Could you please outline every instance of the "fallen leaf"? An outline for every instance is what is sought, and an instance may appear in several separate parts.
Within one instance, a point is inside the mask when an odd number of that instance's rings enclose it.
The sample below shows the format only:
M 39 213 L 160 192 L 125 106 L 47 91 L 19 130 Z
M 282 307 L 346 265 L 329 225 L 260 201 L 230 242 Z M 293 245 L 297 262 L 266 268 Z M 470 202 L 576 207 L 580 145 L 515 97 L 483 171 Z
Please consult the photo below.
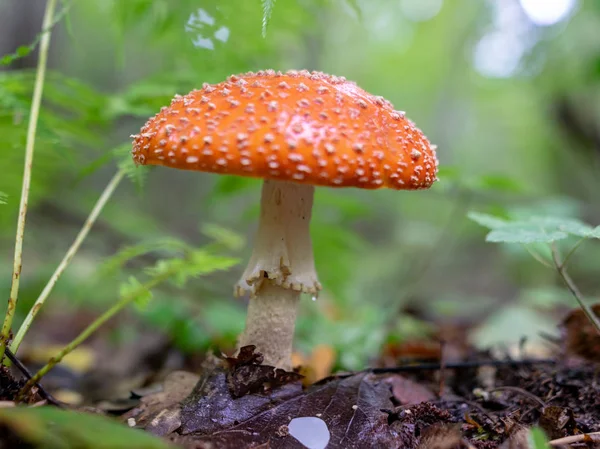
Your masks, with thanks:
M 150 394 L 141 398 L 139 406 L 131 410 L 123 416 L 124 420 L 134 419 L 135 426 L 146 427 L 151 419 L 153 419 L 164 410 L 175 407 L 190 394 L 201 376 L 183 371 L 175 371 L 165 378 L 162 391 Z
M 542 414 L 539 420 L 539 425 L 551 439 L 554 439 L 564 437 L 573 434 L 576 427 L 576 424 L 573 411 L 570 408 L 557 406 L 547 406 L 542 409 Z
M 435 424 L 423 429 L 417 449 L 466 449 L 470 447 L 470 444 L 465 443 L 460 429 L 460 425 L 452 424 Z
M 384 380 L 391 385 L 393 396 L 399 405 L 410 405 L 433 400 L 436 398 L 433 392 L 426 387 L 418 383 L 399 375 L 390 375 Z
M 309 386 L 331 375 L 336 358 L 335 350 L 329 345 L 317 345 L 313 350 L 308 358 L 303 357 L 301 354 L 295 352 L 292 356 L 292 366 L 298 367 L 298 372 L 304 377 L 303 382 L 304 386 Z
M 512 434 L 505 442 L 501 444 L 499 449 L 532 449 L 529 441 L 530 439 L 530 429 L 526 428 L 522 428 Z
M 582 309 L 578 308 L 572 310 L 563 320 L 561 324 L 561 330 L 563 334 L 564 350 L 567 356 L 575 357 L 579 357 L 592 362 L 600 362 L 600 335 L 594 326 L 586 316 Z M 590 307 L 596 316 L 600 317 L 600 302 Z
M 303 376 L 295 372 L 290 372 L 267 365 L 262 365 L 263 357 L 261 353 L 255 353 L 256 346 L 252 345 L 248 345 L 241 348 L 237 357 L 227 357 L 225 360 L 229 368 L 227 375 L 227 383 L 231 394 L 235 399 L 250 393 L 258 393 L 265 392 L 271 389 L 300 380 Z
M 96 357 L 93 351 L 89 348 L 84 346 L 80 346 L 69 353 L 62 359 L 61 364 L 68 367 L 72 371 L 78 373 L 84 373 L 90 370 L 95 365 Z M 63 349 L 63 346 L 57 345 L 37 345 L 35 346 L 28 346 L 23 358 L 30 363 L 35 363 L 46 364 L 49 359 L 53 357 Z
M 183 424 L 178 433 L 171 436 L 174 442 L 199 448 L 240 449 L 264 445 L 270 449 L 287 448 L 293 449 L 305 447 L 289 434 L 288 426 L 292 419 L 303 417 L 318 417 L 325 423 L 330 434 L 328 449 L 346 449 L 370 447 L 385 448 L 401 448 L 399 436 L 388 425 L 389 414 L 384 411 L 393 408 L 389 383 L 373 374 L 361 373 L 349 376 L 329 378 L 303 392 L 298 384 L 287 384 L 266 394 L 250 394 L 236 399 L 232 398 L 226 384 L 226 373 L 217 369 L 200 381 L 197 391 L 183 405 L 181 419 Z

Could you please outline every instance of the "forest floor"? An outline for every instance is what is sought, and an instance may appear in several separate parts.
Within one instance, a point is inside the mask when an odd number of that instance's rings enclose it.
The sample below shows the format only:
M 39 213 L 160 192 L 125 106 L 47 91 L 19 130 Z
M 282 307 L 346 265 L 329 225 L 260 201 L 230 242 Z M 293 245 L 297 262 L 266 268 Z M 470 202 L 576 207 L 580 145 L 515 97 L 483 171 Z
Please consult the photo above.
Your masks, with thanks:
M 557 350 L 550 358 L 526 356 L 515 358 L 469 349 L 459 357 L 444 361 L 440 351 L 431 351 L 432 343 L 410 346 L 411 360 L 398 356 L 408 348 L 388 347 L 375 363 L 377 367 L 359 372 L 330 374 L 316 381 L 309 371 L 287 372 L 263 365 L 261 356 L 248 346 L 236 358 L 210 354 L 187 364 L 187 369 L 168 370 L 164 357 L 156 358 L 157 349 L 143 356 L 147 363 L 131 361 L 144 375 L 135 379 L 129 374 L 119 394 L 108 394 L 106 385 L 117 380 L 103 371 L 78 379 L 79 405 L 65 405 L 65 388 L 75 390 L 73 380 L 76 376 L 67 367 L 59 368 L 44 381 L 45 389 L 61 398 L 60 406 L 90 413 L 108 415 L 130 427 L 141 428 L 179 447 L 203 449 L 214 448 L 289 448 L 293 449 L 390 448 L 450 449 L 457 448 L 529 448 L 528 428 L 542 428 L 553 447 L 600 447 L 600 417 L 600 366 L 597 362 L 598 336 L 576 311 L 566 322 L 564 338 L 548 343 Z M 0 371 L 0 404 L 9 407 L 23 383 L 17 369 Z M 0 448 L 38 448 L 19 438 L 14 427 L 0 421 Z M 31 405 L 52 403 L 56 399 L 44 391 L 36 390 L 25 400 Z

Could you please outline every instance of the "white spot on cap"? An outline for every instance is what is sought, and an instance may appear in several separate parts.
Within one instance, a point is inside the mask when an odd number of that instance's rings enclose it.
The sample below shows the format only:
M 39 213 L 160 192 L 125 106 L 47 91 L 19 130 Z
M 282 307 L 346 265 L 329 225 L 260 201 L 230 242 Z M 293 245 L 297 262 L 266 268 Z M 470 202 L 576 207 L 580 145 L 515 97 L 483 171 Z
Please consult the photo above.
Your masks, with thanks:
M 190 163 L 195 163 L 199 161 L 199 158 L 196 156 L 189 156 L 186 158 L 186 162 L 192 164 Z

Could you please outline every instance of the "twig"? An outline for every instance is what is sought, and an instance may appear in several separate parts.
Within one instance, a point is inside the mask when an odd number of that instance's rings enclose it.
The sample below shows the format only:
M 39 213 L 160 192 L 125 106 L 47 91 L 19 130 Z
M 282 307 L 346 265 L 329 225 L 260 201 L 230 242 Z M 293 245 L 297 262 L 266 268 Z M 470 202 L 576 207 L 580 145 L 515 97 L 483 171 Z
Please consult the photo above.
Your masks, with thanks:
M 123 178 L 124 174 L 124 170 L 119 170 L 113 177 L 104 190 L 81 229 L 60 263 L 30 310 L 10 346 L 11 352 L 16 353 L 24 337 L 41 308 L 58 280 L 68 266 L 71 261 L 88 234 L 103 208 Z
M 472 361 L 449 363 L 445 363 L 443 366 L 444 370 L 451 369 L 475 368 L 483 366 L 491 366 L 495 367 L 508 366 L 523 366 L 543 364 L 545 365 L 557 363 L 552 359 L 540 359 L 536 360 L 492 360 Z M 424 363 L 418 364 L 386 368 L 372 368 L 364 371 L 376 374 L 407 372 L 411 372 L 425 370 L 440 370 L 443 364 L 437 363 Z
M 36 76 L 27 133 L 26 142 L 24 171 L 16 236 L 12 281 L 5 318 L 0 335 L 0 362 L 4 357 L 5 350 L 9 340 L 16 308 L 22 267 L 22 251 L 25 225 L 29 194 L 35 142 L 37 126 L 44 84 L 51 33 L 50 26 L 52 22 L 57 0 L 48 0 L 41 29 L 47 30 L 41 38 Z
M 107 321 L 137 298 L 140 294 L 153 288 L 173 275 L 175 271 L 167 271 L 154 278 L 128 294 L 124 296 L 115 304 L 90 324 L 73 340 L 68 344 L 31 378 L 23 387 L 17 396 L 17 400 L 22 400 L 29 390 L 46 374 L 55 366 L 62 361 L 63 358 L 74 350 Z
M 591 432 L 593 433 L 588 433 L 564 437 L 557 439 L 549 441 L 549 444 L 555 446 L 561 446 L 567 444 L 583 442 L 587 443 L 592 442 L 600 442 L 600 432 Z
M 558 273 L 561 277 L 569 290 L 575 298 L 586 315 L 596 329 L 599 334 L 600 332 L 600 319 L 595 314 L 589 305 L 583 300 L 583 296 L 570 276 L 567 272 L 565 264 L 560 258 L 560 256 L 555 244 L 553 243 L 551 246 L 553 260 L 555 264 Z
M 561 265 L 563 266 L 567 266 L 568 262 L 571 257 L 577 250 L 580 246 L 581 244 L 587 240 L 586 238 L 582 238 L 575 243 L 575 244 L 566 255 L 563 260 Z
M 11 351 L 9 348 L 6 348 L 5 353 L 8 359 L 15 365 L 27 380 L 32 379 L 32 374 L 23 364 Z M 62 403 L 56 399 L 49 393 L 37 382 L 33 385 L 35 385 L 38 390 L 40 394 L 47 402 L 52 404 L 58 407 L 63 407 Z
M 512 386 L 503 386 L 497 387 L 490 390 L 490 392 L 499 391 L 508 391 L 516 393 L 524 396 L 538 403 L 542 407 L 546 407 L 546 403 L 542 399 L 535 395 L 521 388 Z
M 537 261 L 543 265 L 549 268 L 553 267 L 551 263 L 550 263 L 546 260 L 537 252 L 531 248 L 526 244 L 523 244 L 523 246 L 528 253 Z

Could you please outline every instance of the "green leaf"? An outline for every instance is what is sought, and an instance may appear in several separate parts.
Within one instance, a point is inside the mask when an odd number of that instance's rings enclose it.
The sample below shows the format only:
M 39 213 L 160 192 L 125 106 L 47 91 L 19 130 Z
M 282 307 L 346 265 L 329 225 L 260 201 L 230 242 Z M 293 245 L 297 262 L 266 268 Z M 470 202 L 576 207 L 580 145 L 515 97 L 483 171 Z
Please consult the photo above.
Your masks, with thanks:
M 8 195 L 3 192 L 0 192 L 0 204 L 6 204 L 7 202 Z
M 495 216 L 488 214 L 481 213 L 472 211 L 467 214 L 468 218 L 474 221 L 478 224 L 484 227 L 491 229 L 495 229 L 500 228 L 508 223 L 505 219 Z
M 109 275 L 114 274 L 120 270 L 125 264 L 131 260 L 149 253 L 156 253 L 161 256 L 177 254 L 175 255 L 181 255 L 191 249 L 188 244 L 181 240 L 174 238 L 168 237 L 144 242 L 135 245 L 125 247 L 116 254 L 105 261 L 101 268 L 102 275 Z
M 528 221 L 542 228 L 547 229 L 555 229 L 559 231 L 565 232 L 568 234 L 585 238 L 589 237 L 594 230 L 591 226 L 576 219 L 563 217 L 542 216 L 544 217 L 533 217 Z
M 266 37 L 267 29 L 269 23 L 271 18 L 272 13 L 276 0 L 262 0 L 263 9 L 262 32 L 263 37 Z
M 593 228 L 589 225 L 573 218 L 548 216 L 532 217 L 521 220 L 505 220 L 496 216 L 474 212 L 470 212 L 467 217 L 492 231 L 486 237 L 486 241 L 492 242 L 521 243 L 525 244 L 538 242 L 549 243 L 567 238 L 569 236 L 575 236 L 585 238 L 596 238 L 597 228 Z
M 239 263 L 239 259 L 232 257 L 214 254 L 205 248 L 190 251 L 185 258 L 175 258 L 159 260 L 155 265 L 145 270 L 147 274 L 155 277 L 159 277 L 170 273 L 170 277 L 179 288 L 183 287 L 190 278 L 195 278 L 204 275 L 210 274 L 214 272 L 227 270 Z
M 529 447 L 533 449 L 546 449 L 549 447 L 547 438 L 545 434 L 541 429 L 536 427 L 531 429 L 528 436 Z
M 598 226 L 592 230 L 589 234 L 589 237 L 592 238 L 600 239 L 600 226 Z
M 173 447 L 162 440 L 140 430 L 132 429 L 114 420 L 103 416 L 59 409 L 54 407 L 45 406 L 41 407 L 21 407 L 0 409 L 0 422 L 23 440 L 36 448 L 87 449 L 168 449 Z
M 526 244 L 538 242 L 550 243 L 555 241 L 564 239 L 569 236 L 566 232 L 554 230 L 549 230 L 542 228 L 536 224 L 519 222 L 515 222 L 493 230 L 486 236 L 486 241 L 490 242 L 519 243 Z
M 148 173 L 152 166 L 139 166 L 135 164 L 131 155 L 131 143 L 129 142 L 118 146 L 113 150 L 113 154 L 116 160 L 118 168 L 124 171 L 125 175 L 134 183 L 139 190 L 142 190 Z
M 149 289 L 144 289 L 142 284 L 133 276 L 130 276 L 127 282 L 122 284 L 120 288 L 120 295 L 123 297 L 135 294 L 134 303 L 139 310 L 146 310 L 152 298 L 152 293 Z

